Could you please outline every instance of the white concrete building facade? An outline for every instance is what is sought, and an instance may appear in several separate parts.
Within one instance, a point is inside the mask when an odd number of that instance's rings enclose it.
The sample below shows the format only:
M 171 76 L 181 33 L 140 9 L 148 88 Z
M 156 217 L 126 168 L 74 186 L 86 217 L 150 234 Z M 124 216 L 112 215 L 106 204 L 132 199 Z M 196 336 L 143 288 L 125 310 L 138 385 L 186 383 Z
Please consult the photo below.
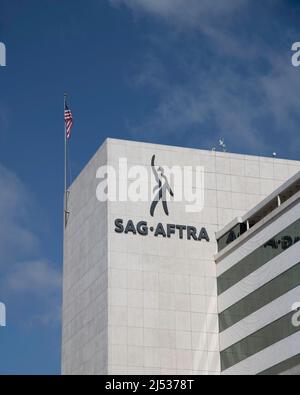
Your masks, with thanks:
M 68 205 L 70 213 L 65 233 L 64 250 L 63 333 L 62 356 L 62 374 L 220 374 L 221 369 L 218 318 L 217 275 L 214 257 L 217 251 L 216 233 L 235 218 L 243 215 L 288 179 L 300 170 L 300 162 L 278 159 L 225 153 L 108 139 L 98 151 L 71 186 Z M 168 178 L 174 197 L 164 208 L 161 197 L 151 213 L 152 201 L 130 201 L 121 193 L 117 201 L 99 201 L 96 194 L 102 180 L 98 168 L 107 165 L 118 170 L 120 158 L 125 158 L 129 170 L 134 166 L 144 166 L 149 175 L 153 174 L 152 162 L 154 155 L 157 170 L 163 175 L 162 169 L 174 166 L 181 168 L 188 165 L 190 174 L 195 178 L 197 165 L 202 168 L 200 183 L 192 189 L 195 195 L 204 197 L 204 209 L 189 213 L 188 201 L 174 201 L 177 196 L 176 180 Z M 134 182 L 137 177 L 133 170 L 129 177 L 117 171 L 117 191 L 126 185 L 130 188 L 152 191 L 151 176 L 140 189 Z M 115 186 L 109 181 L 108 191 L 113 192 Z
M 300 210 L 300 171 L 277 189 L 258 205 L 244 215 L 234 220 L 217 234 L 220 253 L 216 256 L 217 270 L 218 300 L 220 338 L 221 367 L 223 375 L 258 375 L 300 374 Z

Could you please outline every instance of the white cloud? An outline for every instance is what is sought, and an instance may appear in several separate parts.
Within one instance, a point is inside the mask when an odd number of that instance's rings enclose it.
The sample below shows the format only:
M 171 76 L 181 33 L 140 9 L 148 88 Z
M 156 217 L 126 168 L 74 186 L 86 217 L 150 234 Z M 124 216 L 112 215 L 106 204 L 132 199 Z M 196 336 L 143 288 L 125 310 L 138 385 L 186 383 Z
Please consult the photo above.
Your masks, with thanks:
M 16 322 L 46 324 L 53 321 L 54 317 L 59 317 L 60 305 L 61 275 L 56 266 L 48 262 L 39 251 L 39 238 L 32 228 L 33 197 L 22 181 L 11 171 L 0 164 L 0 268 L 1 272 L 0 281 L 0 300 L 6 303 L 9 317 L 14 315 Z
M 8 125 L 8 112 L 5 106 L 1 101 L 0 104 L 0 142 L 3 137 L 4 133 L 7 129 Z
M 1 220 L 0 225 L 0 267 L 2 267 L 9 264 L 10 260 L 28 253 L 35 251 L 38 245 L 38 239 L 33 233 L 25 224 L 29 212 L 30 202 L 30 194 L 22 183 L 15 174 L 0 164 L 0 216 Z
M 300 81 L 300 69 L 292 66 L 289 58 L 280 58 L 274 54 L 273 55 L 272 68 L 270 72 L 260 78 L 260 83 L 265 94 L 265 102 L 277 123 L 285 126 L 285 129 L 289 129 L 297 119 L 296 119 L 299 115 L 299 103 Z
M 36 261 L 31 261 L 16 263 L 4 278 L 2 286 L 6 289 L 7 292 L 17 294 L 32 294 L 38 296 L 43 296 L 44 293 L 50 294 L 60 289 L 61 285 L 61 275 L 54 267 L 54 265 L 44 260 L 38 260 Z
M 119 7 L 123 5 L 132 10 L 134 14 L 138 16 L 147 15 L 155 17 L 167 23 L 177 29 L 191 29 L 201 32 L 214 41 L 220 50 L 225 50 L 236 51 L 242 48 L 236 48 L 237 42 L 230 35 L 224 34 L 230 26 L 235 25 L 235 18 L 238 20 L 240 16 L 239 13 L 245 10 L 247 5 L 252 3 L 250 0 L 109 0 L 112 5 Z M 277 0 L 264 0 L 268 2 Z
M 61 317 L 62 311 L 61 306 L 61 302 L 59 299 L 59 302 L 54 301 L 51 303 L 49 308 L 40 313 L 33 316 L 31 321 L 30 322 L 31 326 L 35 324 L 35 323 L 40 324 L 44 326 L 51 326 L 60 325 L 61 321 Z
M 185 66 L 183 82 L 171 81 L 166 77 L 167 71 L 161 71 L 164 65 L 157 66 L 159 59 L 154 62 L 148 62 L 142 66 L 141 74 L 136 77 L 138 88 L 153 90 L 157 93 L 157 105 L 155 109 L 143 123 L 133 127 L 134 133 L 142 134 L 146 137 L 150 135 L 157 137 L 168 136 L 175 134 L 186 133 L 186 142 L 190 145 L 209 146 L 221 136 L 225 136 L 230 144 L 242 143 L 248 152 L 265 153 L 271 152 L 277 142 L 282 141 L 282 132 L 285 132 L 285 149 L 297 154 L 295 144 L 295 132 L 298 128 L 299 119 L 298 102 L 298 94 L 300 87 L 299 70 L 291 67 L 288 57 L 279 60 L 272 52 L 269 73 L 250 73 L 246 78 L 228 66 L 224 65 L 221 71 L 218 66 L 212 66 L 207 70 L 203 70 L 199 63 L 198 72 L 194 74 L 195 65 L 200 60 L 195 60 L 195 64 Z M 269 123 L 263 133 L 258 125 L 262 120 Z M 215 129 L 211 130 L 205 135 L 206 123 L 215 125 Z M 186 132 L 196 127 L 199 131 L 198 137 Z M 265 133 L 272 131 L 272 140 Z
M 266 108 L 266 103 L 259 108 L 258 102 L 263 103 L 262 99 L 256 98 L 258 79 L 253 77 L 248 80 L 237 74 L 228 67 L 224 66 L 220 74 L 218 67 L 211 67 L 208 72 L 200 67 L 197 74 L 189 73 L 194 67 L 190 64 L 185 66 L 184 76 L 188 76 L 179 84 L 164 77 L 166 73 L 160 71 L 155 74 L 160 68 L 156 66 L 152 68 L 153 63 L 147 63 L 143 68 L 141 75 L 137 77 L 139 87 L 154 89 L 158 95 L 158 103 L 155 110 L 144 123 L 133 129 L 139 134 L 144 133 L 144 138 L 150 133 L 162 137 L 163 135 L 170 136 L 175 133 L 186 133 L 186 142 L 191 145 L 205 145 L 212 144 L 213 140 L 223 135 L 227 137 L 232 141 L 240 140 L 251 149 L 257 151 L 263 148 L 264 143 L 260 137 L 259 132 L 255 130 L 254 124 L 256 119 L 263 115 Z M 210 130 L 208 136 L 203 133 L 207 122 L 215 124 L 215 130 Z M 199 132 L 195 137 L 186 131 L 197 128 Z
M 59 324 L 61 317 L 61 295 L 62 277 L 56 268 L 54 264 L 44 260 L 39 260 L 35 261 L 28 261 L 15 263 L 2 277 L 0 283 L 1 293 L 5 298 L 8 311 L 13 321 L 24 327 L 31 328 L 37 325 L 50 326 Z
M 224 17 L 239 9 L 246 4 L 248 0 L 188 0 L 110 0 L 114 6 L 125 5 L 135 11 L 148 13 L 154 15 L 164 18 L 172 22 L 178 22 L 189 23 L 194 25 L 196 24 L 200 27 L 201 22 L 213 19 L 221 15 Z
M 135 87 L 155 94 L 156 106 L 146 119 L 136 125 L 132 122 L 129 126 L 133 131 L 134 136 L 143 134 L 145 138 L 160 138 L 164 136 L 180 136 L 185 139 L 187 144 L 202 147 L 212 146 L 220 136 L 226 137 L 230 149 L 231 145 L 242 145 L 246 151 L 259 154 L 271 152 L 282 138 L 282 130 L 286 133 L 285 150 L 291 152 L 295 149 L 295 132 L 298 128 L 299 118 L 297 107 L 297 96 L 300 88 L 299 70 L 294 69 L 291 65 L 289 56 L 291 28 L 280 25 L 279 11 L 276 7 L 278 0 L 270 0 L 255 3 L 248 0 L 216 0 L 109 0 L 115 5 L 126 5 L 139 15 L 150 15 L 159 18 L 173 28 L 164 30 L 164 35 L 154 30 L 148 34 L 149 45 L 138 73 L 131 77 Z M 282 43 L 288 43 L 286 50 L 282 49 Z

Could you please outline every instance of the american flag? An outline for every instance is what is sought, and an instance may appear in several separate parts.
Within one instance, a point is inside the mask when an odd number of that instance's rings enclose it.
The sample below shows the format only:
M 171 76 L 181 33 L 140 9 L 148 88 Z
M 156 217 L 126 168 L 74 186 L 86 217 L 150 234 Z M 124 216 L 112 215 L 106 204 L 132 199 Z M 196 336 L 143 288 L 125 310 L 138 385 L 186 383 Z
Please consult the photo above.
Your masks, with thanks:
M 72 113 L 68 107 L 66 103 L 65 104 L 65 108 L 64 115 L 66 127 L 66 138 L 69 140 L 71 136 L 71 132 L 73 124 L 73 118 Z

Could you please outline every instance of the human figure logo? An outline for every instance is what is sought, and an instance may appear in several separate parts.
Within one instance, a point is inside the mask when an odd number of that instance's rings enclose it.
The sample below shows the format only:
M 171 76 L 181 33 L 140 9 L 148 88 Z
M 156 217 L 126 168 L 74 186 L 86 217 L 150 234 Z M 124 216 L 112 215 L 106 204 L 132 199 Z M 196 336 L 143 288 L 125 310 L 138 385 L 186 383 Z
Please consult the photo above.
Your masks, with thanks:
M 169 193 L 171 197 L 175 197 L 173 191 L 171 188 L 168 180 L 164 173 L 164 169 L 161 167 L 156 168 L 155 163 L 155 155 L 153 155 L 151 161 L 152 172 L 153 172 L 156 182 L 156 184 L 153 190 L 155 194 L 154 198 L 151 204 L 150 211 L 151 216 L 154 217 L 154 213 L 159 201 L 161 201 L 165 213 L 168 217 L 169 213 L 167 202 L 167 193 Z
M 101 166 L 97 169 L 96 178 L 101 180 L 98 185 L 96 191 L 96 197 L 101 202 L 148 202 L 150 213 L 153 218 L 157 210 L 157 206 L 161 204 L 165 215 L 169 215 L 168 201 L 183 203 L 186 213 L 198 213 L 202 211 L 204 207 L 204 166 L 180 165 L 170 167 L 166 165 L 156 166 L 156 156 L 152 154 L 149 159 L 150 166 L 140 165 L 128 166 L 128 158 L 119 157 L 118 166 L 112 165 Z

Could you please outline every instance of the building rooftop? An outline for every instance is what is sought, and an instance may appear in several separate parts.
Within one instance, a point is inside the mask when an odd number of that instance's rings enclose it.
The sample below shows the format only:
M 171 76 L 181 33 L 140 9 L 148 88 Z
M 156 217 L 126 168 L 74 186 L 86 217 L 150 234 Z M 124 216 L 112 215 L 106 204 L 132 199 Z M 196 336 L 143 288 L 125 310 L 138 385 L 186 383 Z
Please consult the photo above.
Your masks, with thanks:
M 219 251 L 227 249 L 229 245 L 245 233 L 268 217 L 273 214 L 276 215 L 279 208 L 287 205 L 294 200 L 292 198 L 300 192 L 300 172 L 297 172 L 296 174 L 284 183 L 252 209 L 242 216 L 236 218 L 228 224 L 222 229 L 215 234 L 219 245 Z M 219 241 L 220 242 L 224 237 L 228 239 L 221 249 Z M 232 237 L 229 236 L 233 231 L 234 233 Z

